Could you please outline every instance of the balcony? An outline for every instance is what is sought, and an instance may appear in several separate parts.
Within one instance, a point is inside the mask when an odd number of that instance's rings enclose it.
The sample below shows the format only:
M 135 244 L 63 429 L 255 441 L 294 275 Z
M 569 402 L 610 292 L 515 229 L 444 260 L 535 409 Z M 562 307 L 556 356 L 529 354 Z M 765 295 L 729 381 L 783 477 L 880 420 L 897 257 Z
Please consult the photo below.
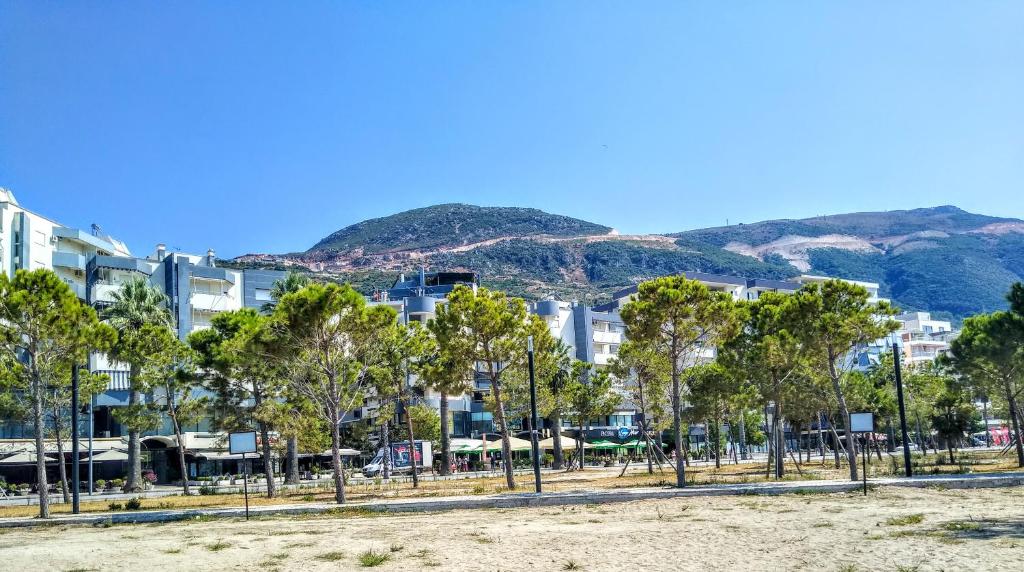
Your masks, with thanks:
M 217 294 L 193 293 L 190 298 L 190 302 L 193 309 L 197 310 L 213 312 L 219 312 L 238 309 L 240 305 L 236 299 L 226 294 Z
M 64 281 L 80 300 L 86 300 L 86 289 L 85 285 L 80 283 L 64 279 Z
M 95 282 L 92 287 L 92 303 L 112 303 L 114 300 L 114 294 L 120 290 L 121 285 L 110 282 Z
M 71 252 L 54 251 L 52 255 L 52 263 L 53 267 L 58 267 L 79 270 L 86 270 L 86 259 L 84 255 Z
M 621 343 L 623 336 L 621 332 L 601 331 L 594 330 L 593 335 L 593 340 L 595 343 L 608 344 L 613 344 L 617 345 Z

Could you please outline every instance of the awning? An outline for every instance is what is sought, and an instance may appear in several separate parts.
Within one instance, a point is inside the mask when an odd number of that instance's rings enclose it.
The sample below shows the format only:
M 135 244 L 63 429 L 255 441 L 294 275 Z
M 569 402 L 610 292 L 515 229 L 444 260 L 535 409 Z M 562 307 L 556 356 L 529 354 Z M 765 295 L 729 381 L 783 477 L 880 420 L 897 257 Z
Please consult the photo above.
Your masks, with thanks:
M 0 460 L 0 464 L 6 465 L 29 464 L 35 464 L 37 461 L 37 455 L 33 452 L 24 451 L 5 458 Z M 44 455 L 46 462 L 56 462 L 56 458 L 49 455 Z
M 18 453 L 22 452 L 35 451 L 35 441 L 32 439 L 2 439 L 0 442 L 0 455 L 11 453 Z M 95 438 L 93 441 L 93 451 L 101 451 L 116 448 L 123 447 L 125 442 L 120 438 Z M 56 453 L 57 449 L 57 444 L 55 439 L 45 439 L 44 444 L 45 450 L 47 454 Z M 79 438 L 80 450 L 84 452 L 88 449 L 88 436 Z M 72 449 L 72 442 L 69 438 L 62 442 L 65 453 L 70 453 Z
M 117 450 L 109 450 L 97 453 L 92 456 L 92 462 L 118 461 L 123 462 L 128 460 L 129 458 L 128 454 Z
M 593 449 L 600 450 L 606 450 L 617 449 L 622 447 L 622 445 L 605 440 L 599 440 L 589 444 Z
M 530 441 L 513 437 L 509 437 L 511 451 L 531 450 L 532 448 Z M 487 442 L 486 448 L 488 452 L 498 452 L 502 451 L 502 439 Z M 478 451 L 484 448 L 482 441 L 476 450 Z
M 561 441 L 561 446 L 563 450 L 575 450 L 577 445 L 576 439 L 572 437 L 567 437 L 563 435 Z M 554 450 L 554 441 L 552 437 L 539 441 L 539 445 L 542 450 Z M 589 450 L 594 448 L 593 444 L 584 442 L 584 450 Z

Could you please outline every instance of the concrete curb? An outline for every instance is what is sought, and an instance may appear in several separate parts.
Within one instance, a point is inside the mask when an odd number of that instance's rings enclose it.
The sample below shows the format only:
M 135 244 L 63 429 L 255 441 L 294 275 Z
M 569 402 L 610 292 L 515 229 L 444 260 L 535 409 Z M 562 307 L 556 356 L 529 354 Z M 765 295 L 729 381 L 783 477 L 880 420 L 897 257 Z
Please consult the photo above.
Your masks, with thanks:
M 513 493 L 485 496 L 465 496 L 419 499 L 404 499 L 345 504 L 317 503 L 252 507 L 249 514 L 254 517 L 308 514 L 341 514 L 366 511 L 377 512 L 434 512 L 469 509 L 492 509 L 614 503 L 642 500 L 708 496 L 768 495 L 807 492 L 824 494 L 859 490 L 863 484 L 859 482 L 833 480 L 703 486 L 682 488 L 645 488 L 548 493 Z M 180 510 L 160 510 L 80 515 L 62 515 L 46 520 L 30 517 L 0 519 L 0 528 L 10 528 L 65 525 L 94 525 L 169 522 L 206 518 L 242 518 L 245 514 L 244 508 L 223 508 Z M 908 479 L 878 479 L 869 481 L 869 487 L 937 487 L 956 489 L 1024 486 L 1024 473 L 1005 473 L 949 476 L 925 476 Z

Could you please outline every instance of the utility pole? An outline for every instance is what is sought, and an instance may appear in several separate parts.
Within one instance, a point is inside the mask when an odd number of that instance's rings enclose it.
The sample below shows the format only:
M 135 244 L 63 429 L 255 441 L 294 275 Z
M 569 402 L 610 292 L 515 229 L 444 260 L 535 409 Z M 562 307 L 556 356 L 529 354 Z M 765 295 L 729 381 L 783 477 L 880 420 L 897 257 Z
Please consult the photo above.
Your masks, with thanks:
M 901 370 L 901 356 L 899 347 L 894 340 L 892 345 L 894 364 L 894 370 L 897 393 L 904 461 L 905 473 L 906 477 L 913 477 L 913 471 L 909 443 L 904 394 Z
M 527 342 L 528 348 L 528 365 L 530 384 L 531 420 L 531 440 L 536 493 L 542 493 L 539 447 L 539 423 L 537 407 L 537 395 L 535 377 L 533 336 L 528 336 Z
M 71 407 L 71 420 L 72 428 L 71 432 L 72 446 L 72 466 L 71 483 L 73 503 L 72 514 L 79 514 L 80 510 L 80 464 L 79 455 L 80 451 L 79 436 L 79 364 L 72 365 L 71 380 L 72 384 Z

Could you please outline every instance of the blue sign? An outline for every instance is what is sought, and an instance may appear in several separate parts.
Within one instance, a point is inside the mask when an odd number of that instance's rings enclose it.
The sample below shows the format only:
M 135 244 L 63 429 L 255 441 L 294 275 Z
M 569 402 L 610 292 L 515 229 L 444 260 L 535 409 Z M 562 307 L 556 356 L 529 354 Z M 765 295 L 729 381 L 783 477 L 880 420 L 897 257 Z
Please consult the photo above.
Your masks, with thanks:
M 618 437 L 623 440 L 627 439 L 631 433 L 631 429 L 628 427 L 618 427 Z

